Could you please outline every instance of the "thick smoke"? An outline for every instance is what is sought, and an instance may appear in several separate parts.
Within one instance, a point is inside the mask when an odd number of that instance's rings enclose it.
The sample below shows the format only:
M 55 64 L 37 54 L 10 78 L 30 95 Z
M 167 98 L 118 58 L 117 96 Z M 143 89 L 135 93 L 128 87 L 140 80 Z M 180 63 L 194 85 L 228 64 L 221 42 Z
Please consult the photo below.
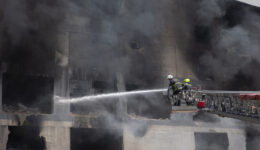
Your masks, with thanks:
M 103 81 L 107 83 L 109 88 L 103 89 L 99 91 L 95 87 L 92 94 L 96 92 L 107 92 L 116 91 L 121 89 L 114 88 L 114 84 L 118 82 L 114 74 L 120 74 L 123 76 L 126 90 L 133 90 L 158 87 L 161 73 L 161 53 L 162 43 L 159 36 L 162 30 L 162 23 L 164 20 L 163 13 L 164 11 L 161 2 L 154 0 L 137 0 L 127 1 L 113 0 L 108 2 L 104 0 L 98 1 L 87 0 L 89 1 L 70 1 L 70 11 L 68 15 L 67 21 L 70 32 L 70 64 L 73 71 L 72 79 L 79 72 L 76 69 L 85 71 L 90 84 L 97 81 Z M 128 106 L 136 108 L 136 104 L 139 103 L 140 114 L 149 114 L 145 111 L 151 110 L 151 106 L 156 107 L 153 109 L 158 110 L 157 107 L 164 108 L 159 101 L 156 96 L 148 96 L 149 98 L 142 96 L 138 97 L 130 97 Z M 81 107 L 83 112 L 92 106 L 99 106 L 91 108 L 100 111 L 100 105 L 89 105 L 89 107 L 82 107 L 76 104 L 77 111 Z M 112 102 L 109 103 L 105 109 L 111 111 L 110 107 Z
M 55 51 L 58 49 L 57 42 L 58 33 L 63 23 L 65 18 L 66 4 L 63 0 L 45 1 L 21 0 L 22 1 L 8 0 L 1 0 L 0 3 L 0 45 L 1 61 L 8 63 L 8 71 L 12 71 L 26 73 L 40 73 L 49 74 L 53 73 L 54 68 L 53 67 L 55 59 Z
M 260 17 L 258 8 L 230 0 L 200 0 L 196 7 L 195 22 L 190 26 L 194 31 L 194 43 L 191 49 L 191 54 L 197 53 L 198 59 L 191 58 L 195 61 L 199 63 L 200 70 L 197 72 L 200 78 L 205 81 L 205 79 L 209 81 L 211 85 L 215 85 L 213 88 L 235 90 L 254 90 L 259 89 L 259 80 L 256 74 L 259 74 L 259 58 L 260 53 L 259 48 L 259 39 L 258 34 L 260 26 Z
M 184 2 L 176 1 L 175 4 L 168 1 L 160 2 L 154 0 L 150 1 L 145 0 L 139 1 L 127 1 L 113 0 L 108 3 L 105 1 L 69 1 L 65 0 L 45 1 L 36 1 L 26 0 L 20 1 L 8 0 L 2 0 L 1 4 L 0 27 L 1 25 L 0 38 L 1 44 L 0 48 L 1 56 L 1 60 L 8 63 L 8 69 L 12 70 L 21 70 L 29 72 L 54 72 L 55 57 L 56 51 L 59 51 L 57 44 L 60 32 L 69 32 L 70 62 L 72 68 L 79 68 L 87 71 L 88 76 L 95 76 L 95 78 L 104 78 L 104 80 L 113 80 L 115 72 L 121 72 L 124 76 L 128 84 L 136 85 L 140 88 L 155 86 L 156 87 L 161 65 L 159 60 L 163 59 L 160 51 L 163 47 L 160 37 L 167 17 L 162 16 L 171 13 L 174 18 L 174 22 L 173 29 L 177 26 L 183 29 L 174 32 L 181 37 L 172 42 L 177 42 L 178 47 L 183 48 L 184 53 L 191 53 L 191 62 L 198 64 L 194 66 L 200 78 L 213 81 L 214 85 L 228 89 L 249 89 L 246 84 L 250 83 L 250 88 L 255 90 L 259 87 L 257 76 L 259 72 L 256 68 L 259 64 L 259 51 L 258 36 L 260 19 L 258 9 L 232 0 L 199 0 L 195 2 Z M 181 40 L 186 34 L 190 34 L 191 38 L 189 42 Z
M 99 79 L 110 80 L 114 78 L 116 73 L 120 72 L 124 77 L 127 84 L 137 85 L 137 87 L 141 88 L 154 86 L 156 82 L 156 77 L 159 73 L 153 70 L 159 67 L 158 60 L 160 60 L 160 51 L 158 44 L 155 43 L 156 38 L 160 33 L 161 29 L 159 20 L 162 20 L 161 10 L 158 6 L 159 2 L 154 0 L 150 1 L 142 0 L 144 1 L 127 1 L 113 0 L 108 3 L 105 1 L 76 1 L 71 3 L 71 13 L 70 13 L 72 20 L 68 20 L 71 24 L 70 28 L 74 30 L 71 34 L 71 47 L 74 47 L 70 54 L 71 54 L 71 65 L 87 70 L 95 70 L 98 75 L 89 75 L 92 76 L 98 76 Z
M 161 59 L 160 51 L 162 44 L 158 35 L 161 35 L 162 23 L 164 19 L 162 15 L 163 9 L 162 5 L 157 0 L 129 1 L 113 0 L 108 2 L 103 0 L 96 1 L 92 0 L 83 1 L 73 0 L 38 1 L 28 0 L 16 1 L 12 0 L 1 0 L 0 13 L 0 45 L 1 61 L 7 63 L 7 72 L 11 72 L 25 74 L 40 74 L 57 75 L 59 67 L 56 61 L 57 57 L 61 55 L 64 47 L 59 44 L 67 45 L 69 50 L 69 62 L 71 79 L 80 80 L 84 80 L 84 87 L 88 93 L 85 92 L 84 95 L 92 93 L 115 91 L 116 78 L 115 74 L 119 72 L 124 78 L 126 86 L 126 90 L 132 90 L 136 89 L 158 87 L 158 80 L 160 75 Z M 106 83 L 100 87 L 100 89 L 93 91 L 94 86 L 99 85 L 99 80 Z M 68 39 L 60 43 L 62 34 L 64 39 Z
M 114 86 L 116 73 L 120 72 L 125 80 L 127 90 L 156 87 L 161 67 L 161 50 L 164 46 L 160 34 L 169 34 L 165 29 L 175 29 L 176 41 L 172 41 L 186 54 L 191 54 L 186 57 L 194 64 L 194 68 L 201 80 L 207 79 L 218 88 L 235 89 L 258 89 L 260 84 L 258 78 L 259 72 L 259 42 L 257 34 L 260 30 L 260 18 L 258 9 L 230 0 L 202 0 L 192 1 L 176 0 L 176 3 L 170 1 L 148 0 L 133 0 L 129 1 L 113 0 L 62 0 L 41 1 L 28 0 L 0 0 L 0 47 L 1 61 L 7 62 L 9 71 L 33 72 L 42 73 L 53 73 L 55 69 L 55 53 L 61 49 L 57 44 L 60 33 L 68 32 L 69 45 L 69 62 L 72 72 L 72 78 L 76 79 L 75 74 L 85 74 L 81 79 L 89 81 L 98 80 L 107 81 L 110 87 Z M 157 95 L 152 98 L 148 96 L 141 99 L 157 99 Z M 165 28 L 170 25 L 166 22 L 172 22 L 173 28 Z M 165 15 L 173 16 L 172 20 L 164 20 L 170 18 Z M 150 103 L 159 107 L 161 103 Z M 115 122 L 112 115 L 110 123 Z M 148 107 L 145 103 L 142 107 Z M 101 109 L 107 110 L 100 105 Z
M 198 9 L 196 10 L 198 15 L 198 21 L 205 25 L 209 26 L 213 24 L 216 17 L 220 17 L 224 15 L 224 11 L 222 7 L 220 6 L 221 4 L 222 3 L 226 1 L 209 0 L 208 1 L 204 0 L 201 0 L 198 5 Z

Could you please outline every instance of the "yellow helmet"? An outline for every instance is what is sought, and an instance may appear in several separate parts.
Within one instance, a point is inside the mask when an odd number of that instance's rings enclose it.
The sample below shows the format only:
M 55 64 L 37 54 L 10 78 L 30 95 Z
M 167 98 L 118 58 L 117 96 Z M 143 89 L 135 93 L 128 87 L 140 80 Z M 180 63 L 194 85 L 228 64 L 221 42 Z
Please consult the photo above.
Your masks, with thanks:
M 190 83 L 190 79 L 189 78 L 185 78 L 187 79 L 184 79 L 184 83 Z

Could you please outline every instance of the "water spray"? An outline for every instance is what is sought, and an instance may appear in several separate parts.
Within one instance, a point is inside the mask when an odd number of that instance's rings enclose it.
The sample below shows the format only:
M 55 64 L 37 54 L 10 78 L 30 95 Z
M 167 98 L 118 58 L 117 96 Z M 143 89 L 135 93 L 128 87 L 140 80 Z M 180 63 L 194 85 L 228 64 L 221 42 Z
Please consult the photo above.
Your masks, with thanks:
M 58 99 L 58 102 L 63 103 L 75 103 L 87 101 L 94 101 L 100 99 L 115 97 L 127 96 L 139 94 L 153 93 L 158 92 L 163 92 L 167 90 L 168 89 L 154 89 L 152 90 L 141 90 L 137 91 L 121 92 L 109 93 L 96 95 L 92 95 L 86 96 L 75 98 L 64 98 L 57 96 L 54 98 Z

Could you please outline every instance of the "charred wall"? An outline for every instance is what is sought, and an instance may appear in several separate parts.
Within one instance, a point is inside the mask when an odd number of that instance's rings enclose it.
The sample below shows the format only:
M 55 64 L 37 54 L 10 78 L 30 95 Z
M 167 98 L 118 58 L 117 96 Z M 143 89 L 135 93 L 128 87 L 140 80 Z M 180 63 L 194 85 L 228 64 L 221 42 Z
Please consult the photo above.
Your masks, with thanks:
M 0 72 L 3 77 L 2 81 L 3 89 L 3 102 L 5 107 L 4 109 L 8 111 L 33 112 L 52 113 L 52 108 L 54 89 L 54 80 L 60 77 L 62 73 L 62 69 L 57 62 L 57 51 L 62 51 L 62 45 L 60 41 L 60 37 L 66 16 L 66 9 L 68 5 L 62 0 L 57 0 L 49 2 L 25 0 L 20 1 L 8 0 L 4 0 L 0 2 L 0 56 L 1 67 Z
M 53 104 L 53 94 L 54 82 L 53 78 L 46 77 L 40 76 L 32 76 L 28 75 L 16 74 L 5 73 L 3 74 L 2 85 L 3 87 L 2 92 L 2 96 L 3 110 L 7 111 L 11 111 L 30 112 L 30 111 L 35 112 L 50 113 L 52 112 Z
M 7 145 L 7 150 L 12 150 L 16 149 L 23 150 L 36 150 L 34 149 L 41 150 L 46 150 L 46 142 L 44 138 L 39 135 L 40 133 L 40 127 L 24 126 L 22 127 L 8 127 L 10 133 L 9 133 Z
M 10 0 L 1 0 L 1 5 L 0 12 L 1 10 L 0 24 L 1 28 L 0 32 L 1 46 L 0 45 L 1 61 L 3 62 L 7 62 L 9 67 L 8 68 L 11 72 L 12 70 L 16 71 L 18 70 L 21 72 L 33 72 L 45 74 L 54 74 L 55 66 L 54 68 L 55 56 L 55 52 L 58 48 L 57 41 L 59 33 L 61 26 L 64 21 L 65 17 L 65 6 L 62 0 L 57 0 L 50 2 L 39 2 L 28 0 L 18 1 Z

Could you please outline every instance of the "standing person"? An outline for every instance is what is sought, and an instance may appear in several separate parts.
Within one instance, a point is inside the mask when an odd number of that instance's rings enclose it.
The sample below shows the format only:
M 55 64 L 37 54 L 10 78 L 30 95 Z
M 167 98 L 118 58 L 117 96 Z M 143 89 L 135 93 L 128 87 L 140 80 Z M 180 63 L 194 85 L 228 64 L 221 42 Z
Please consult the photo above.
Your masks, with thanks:
M 174 91 L 173 90 L 173 86 L 175 83 L 175 81 L 173 79 L 173 75 L 169 74 L 167 77 L 167 78 L 169 81 L 169 83 L 167 93 L 167 97 L 168 99 L 171 103 L 173 106 L 173 95 Z
M 185 78 L 187 79 L 184 79 L 183 90 L 191 90 L 192 85 L 191 85 L 190 81 L 191 82 L 189 78 Z
M 192 87 L 191 83 L 189 82 L 191 82 L 189 78 L 185 78 L 187 79 L 184 79 L 183 88 L 183 97 L 187 104 L 188 105 L 192 104 L 194 102 L 193 99 L 194 101 L 193 97 L 192 90 L 191 92 Z
M 168 99 L 171 101 L 172 105 L 180 105 L 180 100 L 178 98 L 179 93 L 182 91 L 182 83 L 178 81 L 179 80 L 175 78 L 174 79 L 172 75 L 168 75 L 167 78 L 169 81 L 169 85 L 167 93 Z

